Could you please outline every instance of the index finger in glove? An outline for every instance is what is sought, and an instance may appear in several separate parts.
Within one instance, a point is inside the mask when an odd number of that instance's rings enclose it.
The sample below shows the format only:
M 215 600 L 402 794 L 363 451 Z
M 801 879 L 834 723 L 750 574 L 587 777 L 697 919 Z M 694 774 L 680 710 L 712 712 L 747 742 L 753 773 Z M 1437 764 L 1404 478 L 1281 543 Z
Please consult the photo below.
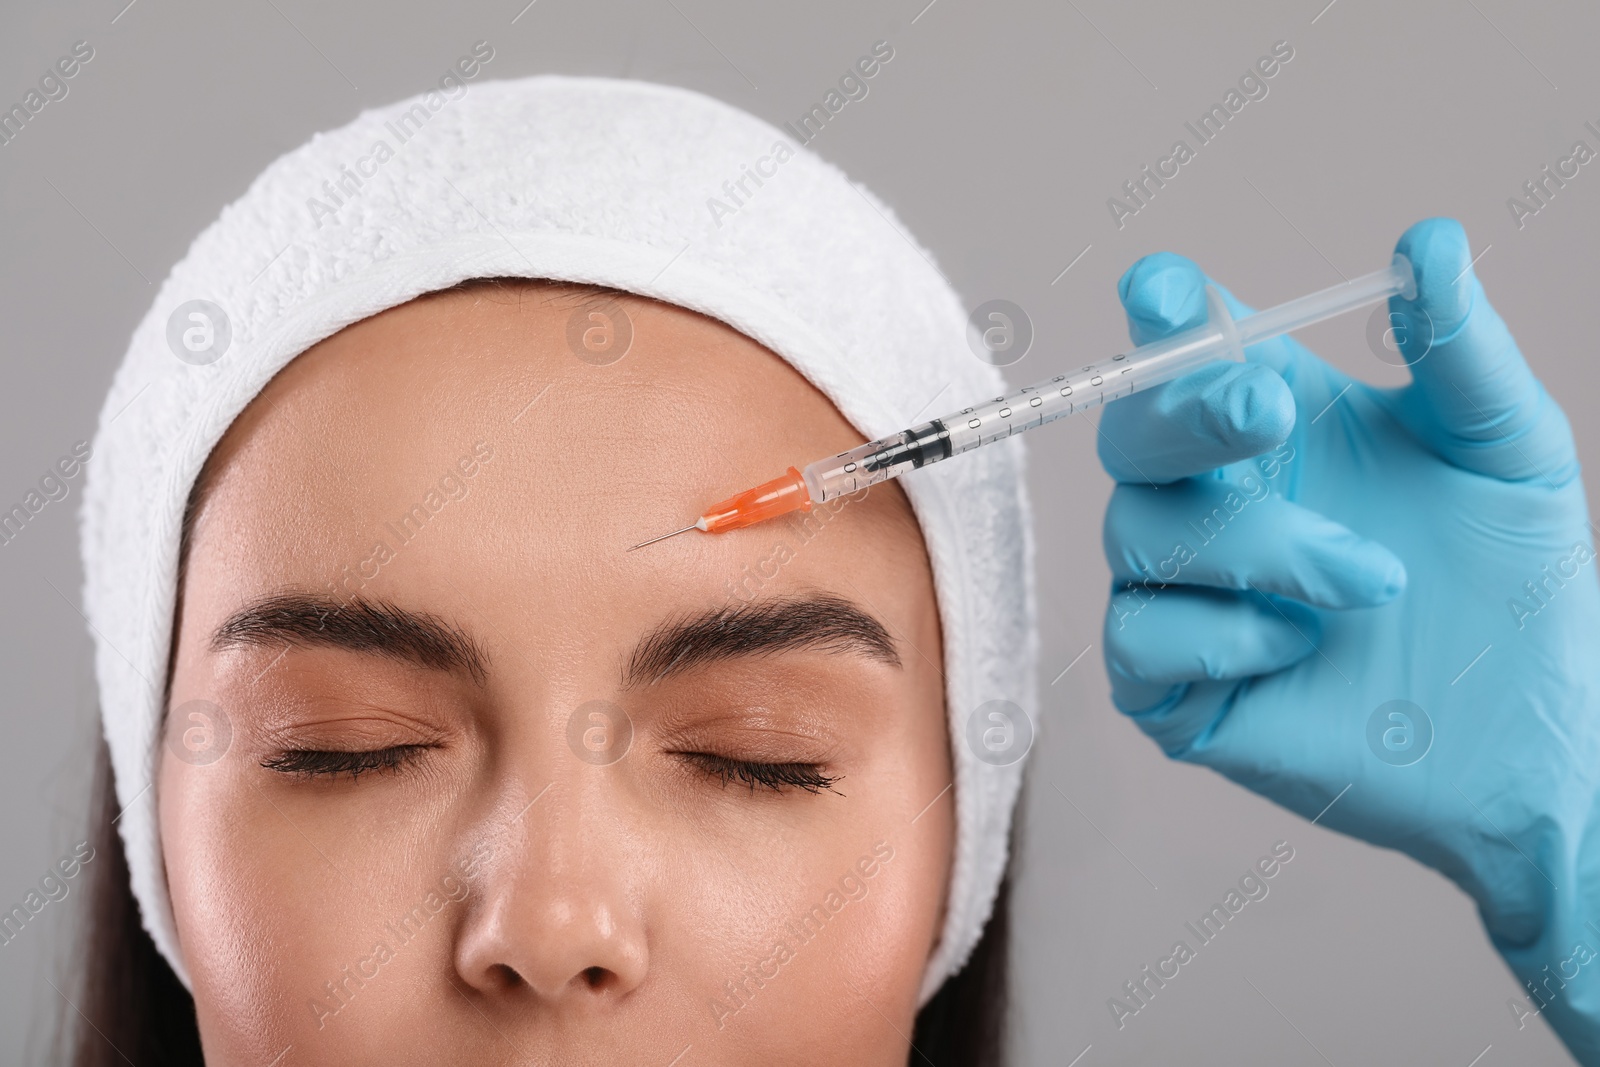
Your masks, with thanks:
M 1295 402 L 1291 389 L 1268 364 L 1223 361 L 1106 406 L 1101 419 L 1098 449 L 1103 466 L 1118 481 L 1133 483 L 1162 484 L 1224 466 L 1271 449 L 1286 440 L 1295 423 Z M 1169 253 L 1160 253 L 1139 259 L 1118 284 L 1135 343 L 1150 343 L 1206 321 L 1206 277 L 1191 260 Z M 1249 311 L 1228 298 L 1237 316 Z

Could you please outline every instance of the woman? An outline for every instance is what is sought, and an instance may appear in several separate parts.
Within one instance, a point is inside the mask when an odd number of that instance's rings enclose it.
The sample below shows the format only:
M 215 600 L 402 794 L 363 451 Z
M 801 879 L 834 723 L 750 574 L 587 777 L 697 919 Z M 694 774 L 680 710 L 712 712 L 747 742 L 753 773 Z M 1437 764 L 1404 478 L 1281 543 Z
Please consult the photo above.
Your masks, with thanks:
M 193 247 L 140 327 L 105 409 L 84 534 L 114 793 L 102 805 L 103 876 L 93 957 L 112 964 L 89 996 L 78 1062 L 431 1063 L 997 1062 L 1003 999 L 1006 841 L 1027 736 L 1034 654 L 1027 511 L 1018 452 L 997 447 L 902 486 L 885 484 L 792 523 L 631 547 L 731 492 L 905 424 L 939 396 L 992 394 L 999 375 L 966 348 L 961 307 L 931 264 L 863 192 L 753 118 L 678 89 L 597 80 L 539 78 L 436 93 L 371 113 L 279 160 Z M 735 217 L 707 207 L 726 181 L 743 191 Z
M 87 592 L 115 791 L 103 803 L 101 917 L 80 1062 L 330 1062 L 993 1063 L 1001 1057 L 1007 841 L 1035 704 L 1032 548 L 1017 445 L 992 447 L 784 525 L 634 546 L 785 468 L 911 424 L 936 403 L 1000 390 L 995 369 L 966 349 L 962 309 L 933 264 L 871 197 L 758 121 L 691 93 L 637 84 L 552 78 L 447 89 L 370 114 L 276 162 L 195 244 L 140 327 L 104 409 L 84 521 Z M 1104 538 L 1115 582 L 1104 644 L 1115 703 L 1172 756 L 1205 764 L 1321 824 L 1405 851 L 1458 882 L 1528 994 L 1507 1003 L 1517 1027 L 1544 1016 L 1584 1063 L 1600 1063 L 1600 862 L 1600 659 L 1600 589 L 1572 432 L 1483 295 L 1461 227 L 1428 219 L 1400 239 L 1417 281 L 1398 348 L 1414 375 L 1403 390 L 1361 386 L 1285 338 L 1109 408 L 1097 435 L 1115 490 Z M 1152 340 L 1204 320 L 1207 280 L 1191 262 L 1158 254 L 1135 264 L 1121 287 L 1137 340 Z M 1161 986 L 1153 973 L 1107 1004 L 1119 1027 Z

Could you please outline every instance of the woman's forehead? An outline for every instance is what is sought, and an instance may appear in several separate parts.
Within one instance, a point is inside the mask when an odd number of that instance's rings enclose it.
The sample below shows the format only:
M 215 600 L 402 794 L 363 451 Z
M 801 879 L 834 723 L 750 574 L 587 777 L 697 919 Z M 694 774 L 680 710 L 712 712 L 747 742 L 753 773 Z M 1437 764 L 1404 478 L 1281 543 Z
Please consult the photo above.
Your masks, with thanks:
M 899 487 L 887 484 L 797 522 L 778 522 L 718 536 L 696 534 L 628 553 L 639 540 L 692 521 L 702 507 L 799 464 L 855 446 L 862 438 L 825 396 L 778 356 L 726 325 L 690 311 L 643 298 L 545 286 L 507 285 L 434 294 L 357 323 L 306 352 L 275 378 L 232 427 L 208 464 L 209 484 L 193 549 L 201 574 L 213 563 L 229 568 L 229 597 L 297 588 L 393 597 L 410 585 L 485 573 L 543 596 L 565 587 L 555 611 L 624 610 L 644 595 L 699 601 L 765 573 L 768 593 L 802 586 L 832 588 L 862 569 L 923 569 L 912 589 L 928 584 L 919 530 Z M 601 360 L 585 344 L 626 335 L 626 350 Z
M 782 359 L 725 324 L 682 308 L 624 294 L 592 294 L 553 286 L 479 287 L 430 295 L 354 324 L 301 355 L 273 380 L 232 426 L 212 459 L 213 472 L 256 449 L 273 449 L 277 461 L 311 459 L 312 451 L 342 444 L 338 473 L 377 477 L 411 468 L 412 462 L 479 438 L 542 460 L 545 477 L 587 483 L 599 489 L 654 478 L 701 457 L 719 467 L 702 490 L 713 493 L 765 480 L 785 468 L 860 443 L 861 436 L 819 391 Z M 334 474 L 334 466 L 302 463 L 301 475 Z M 599 358 L 590 345 L 616 345 Z

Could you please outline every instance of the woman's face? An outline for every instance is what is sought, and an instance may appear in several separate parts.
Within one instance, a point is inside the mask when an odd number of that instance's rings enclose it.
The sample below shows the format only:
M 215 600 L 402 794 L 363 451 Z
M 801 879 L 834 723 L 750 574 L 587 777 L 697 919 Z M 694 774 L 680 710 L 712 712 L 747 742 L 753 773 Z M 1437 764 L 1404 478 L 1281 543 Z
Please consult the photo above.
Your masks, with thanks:
M 901 490 L 884 484 L 839 508 L 717 536 L 693 532 L 632 552 L 628 546 L 686 523 L 703 506 L 802 462 L 853 447 L 861 438 L 817 390 L 759 344 L 694 312 L 623 296 L 591 318 L 581 291 L 522 286 L 435 294 L 354 325 L 299 357 L 247 408 L 212 457 L 188 555 L 158 796 L 166 872 L 208 1062 L 219 1065 L 372 1064 L 905 1064 L 922 970 L 938 936 L 954 837 L 940 636 L 932 577 L 919 530 Z M 624 358 L 602 366 L 595 357 L 625 313 L 634 335 Z

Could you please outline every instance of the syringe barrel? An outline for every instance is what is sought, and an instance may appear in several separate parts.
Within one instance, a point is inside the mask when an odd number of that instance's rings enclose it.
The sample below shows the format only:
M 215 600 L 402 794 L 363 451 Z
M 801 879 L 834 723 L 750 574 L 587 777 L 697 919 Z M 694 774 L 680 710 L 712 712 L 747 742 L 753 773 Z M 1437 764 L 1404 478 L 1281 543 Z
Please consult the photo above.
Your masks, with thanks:
M 812 500 L 818 504 L 965 452 L 1178 377 L 1197 366 L 1226 355 L 1230 339 L 1223 324 L 1211 322 L 1105 360 L 918 425 L 809 465 L 802 473 Z

